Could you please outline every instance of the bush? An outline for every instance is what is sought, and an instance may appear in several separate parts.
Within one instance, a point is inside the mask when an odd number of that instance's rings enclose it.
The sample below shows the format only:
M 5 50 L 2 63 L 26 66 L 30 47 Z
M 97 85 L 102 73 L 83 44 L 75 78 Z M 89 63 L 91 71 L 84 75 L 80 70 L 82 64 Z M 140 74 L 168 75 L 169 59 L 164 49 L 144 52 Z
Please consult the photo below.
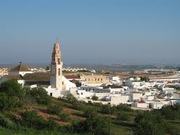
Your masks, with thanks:
M 166 119 L 173 120 L 179 119 L 180 121 L 180 106 L 178 103 L 177 105 L 171 106 L 167 106 L 163 107 L 160 111 L 159 109 L 160 112 Z
M 9 96 L 15 96 L 22 99 L 25 95 L 25 91 L 24 90 L 20 84 L 18 84 L 18 82 L 14 80 L 9 80 L 1 84 L 0 88 L 0 92 L 4 92 L 5 93 Z
M 0 93 L 0 110 L 3 111 L 11 110 L 15 108 L 16 107 L 18 107 L 22 105 L 22 101 L 17 97 L 13 96 L 8 96 L 4 93 Z
M 2 114 L 0 114 L 0 125 L 1 127 L 10 128 L 14 128 L 15 126 L 15 125 L 12 121 L 7 118 Z
M 117 115 L 117 120 L 118 120 L 122 121 L 120 120 L 125 121 L 129 120 L 129 117 L 127 113 L 123 112 L 119 112 Z
M 7 81 L 1 84 L 0 89 L 0 110 L 2 111 L 14 109 L 16 107 L 22 106 L 23 105 L 23 101 L 24 99 L 25 93 L 24 89 L 22 89 L 21 85 L 16 82 L 18 81 L 10 80 L 8 81 Z
M 94 95 L 93 97 L 92 95 L 92 100 L 97 101 L 98 99 L 98 97 Z
M 89 115 L 88 115 L 86 120 L 84 121 L 73 123 L 72 127 L 72 131 L 82 133 L 86 132 L 89 133 L 96 135 L 107 135 L 109 134 L 108 129 L 108 127 L 109 123 L 108 125 L 107 120 L 97 115 L 97 113 L 92 112 L 94 113 L 89 112 Z
M 48 119 L 46 128 L 49 129 L 57 129 L 59 127 L 57 123 L 56 124 L 53 120 L 49 120 Z
M 110 109 L 112 109 L 110 105 L 109 104 L 107 105 L 101 105 L 100 110 L 101 113 L 107 114 L 111 114 L 112 112 L 112 110 Z
M 9 104 L 8 101 L 9 103 L 8 97 L 5 93 L 0 93 L 0 110 L 3 111 L 9 109 Z
M 95 109 L 91 108 L 86 108 L 86 110 L 85 110 L 83 115 L 85 116 L 83 117 L 89 118 L 87 117 L 91 117 L 97 114 L 97 111 Z
M 76 98 L 71 94 L 68 94 L 66 97 L 66 99 L 68 102 L 73 104 L 78 102 Z
M 72 108 L 77 109 L 79 108 L 79 102 L 72 94 L 68 94 L 65 99 L 67 102 L 72 104 Z
M 40 116 L 39 117 L 35 111 L 26 111 L 28 112 L 24 112 L 22 115 L 22 124 L 21 122 L 22 126 L 26 126 L 32 128 L 40 129 L 44 129 L 47 128 L 47 124 L 45 120 Z
M 120 105 L 116 106 L 116 109 L 118 112 L 121 111 L 131 112 L 133 110 L 130 108 L 131 107 L 125 104 L 118 104 Z
M 69 115 L 65 113 L 62 112 L 58 114 L 58 115 L 61 120 L 66 122 L 67 121 L 70 119 Z
M 47 109 L 48 113 L 52 114 L 56 114 L 57 115 L 62 112 L 62 107 L 59 106 L 61 105 L 49 105 Z
M 143 112 L 145 113 L 141 113 L 136 116 L 135 121 L 136 125 L 135 132 L 136 135 L 164 135 L 166 130 L 165 127 L 166 127 L 166 123 L 165 122 L 159 114 L 157 114 L 150 112 Z
M 50 102 L 50 98 L 47 93 L 47 91 L 40 87 L 41 88 L 33 88 L 33 89 L 29 91 L 30 92 L 26 94 L 30 94 L 35 100 L 38 104 L 42 104 L 46 105 Z

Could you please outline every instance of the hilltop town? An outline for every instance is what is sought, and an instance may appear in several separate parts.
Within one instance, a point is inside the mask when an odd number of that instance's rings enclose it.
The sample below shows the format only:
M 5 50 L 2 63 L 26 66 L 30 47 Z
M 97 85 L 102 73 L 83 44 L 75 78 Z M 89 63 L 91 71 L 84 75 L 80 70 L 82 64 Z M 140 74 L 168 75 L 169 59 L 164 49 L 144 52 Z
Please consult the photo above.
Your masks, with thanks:
M 94 103 L 110 104 L 112 106 L 116 106 L 121 104 L 125 104 L 129 105 L 132 109 L 139 110 L 145 110 L 160 109 L 164 106 L 172 105 L 176 104 L 180 102 L 180 71 L 177 69 L 148 69 L 128 71 L 103 71 L 105 70 L 98 71 L 94 69 L 84 68 L 63 67 L 63 61 L 62 57 L 61 46 L 59 42 L 56 42 L 53 47 L 52 56 L 50 66 L 46 67 L 47 68 L 41 67 L 33 67 L 33 68 L 26 64 L 20 62 L 17 66 L 10 68 L 5 68 L 7 67 L 0 68 L 0 83 L 1 83 L 7 80 L 15 80 L 24 87 L 34 88 L 39 87 L 43 87 L 47 92 L 51 96 L 57 98 L 62 98 L 71 93 L 77 100 L 82 101 Z

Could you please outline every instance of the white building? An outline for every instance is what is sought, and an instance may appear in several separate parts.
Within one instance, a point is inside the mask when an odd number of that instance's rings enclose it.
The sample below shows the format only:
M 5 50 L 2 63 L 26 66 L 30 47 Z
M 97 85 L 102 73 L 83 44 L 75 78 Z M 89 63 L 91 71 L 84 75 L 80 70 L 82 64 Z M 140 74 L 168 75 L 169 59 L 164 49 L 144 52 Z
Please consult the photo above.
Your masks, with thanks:
M 110 81 L 112 84 L 121 85 L 122 85 L 122 80 L 117 76 L 112 76 L 111 78 L 110 76 Z
M 131 95 L 131 101 L 140 101 L 142 99 L 143 95 L 141 92 L 132 92 Z
M 149 108 L 149 104 L 145 102 L 135 102 L 133 105 L 133 107 L 137 108 L 148 109 Z
M 115 95 L 111 95 L 111 105 L 115 105 L 124 104 L 129 104 L 130 102 L 129 103 L 130 99 L 130 96 L 129 95 L 121 94 L 113 94 Z

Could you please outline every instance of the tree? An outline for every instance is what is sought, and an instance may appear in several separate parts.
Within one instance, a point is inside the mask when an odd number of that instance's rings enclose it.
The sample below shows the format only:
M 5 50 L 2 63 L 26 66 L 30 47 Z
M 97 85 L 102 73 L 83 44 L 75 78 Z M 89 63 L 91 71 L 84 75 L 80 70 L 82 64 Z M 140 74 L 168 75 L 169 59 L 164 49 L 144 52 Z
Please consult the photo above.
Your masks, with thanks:
M 40 87 L 36 88 L 34 88 L 26 93 L 33 97 L 36 101 L 37 103 L 42 104 L 46 104 L 46 105 L 50 102 L 50 98 L 47 93 L 47 91 Z
M 99 100 L 98 99 L 98 97 L 94 95 L 94 97 L 93 95 L 91 99 L 95 101 Z
M 125 121 L 129 120 L 129 117 L 127 113 L 125 112 L 121 112 L 117 113 L 117 120 L 118 120 L 122 121 L 120 120 Z
M 98 116 L 98 114 L 96 112 L 88 110 L 90 111 L 87 113 L 86 114 L 86 120 L 84 121 L 77 122 L 72 125 L 72 130 L 75 132 L 86 132 L 90 133 L 94 135 L 107 135 L 109 134 L 108 129 L 108 125 L 109 127 L 108 121 L 106 120 L 107 119 L 100 116 Z
M 119 112 L 120 111 L 124 111 L 129 112 L 133 110 L 130 108 L 131 107 L 125 104 L 120 104 L 116 106 L 116 110 Z
M 0 110 L 2 111 L 14 109 L 16 107 L 22 106 L 23 105 L 24 95 L 25 97 L 25 92 L 23 88 L 22 88 L 20 84 L 16 83 L 18 82 L 14 80 L 9 80 L 1 84 L 0 89 Z
M 167 106 L 163 107 L 160 111 L 159 109 L 160 112 L 166 119 L 171 120 L 175 120 L 179 119 L 180 121 L 180 104 L 176 104 L 176 105 L 171 106 Z
M 61 109 L 60 105 L 56 105 L 54 104 L 52 105 L 53 104 L 49 105 L 47 109 L 48 113 L 53 114 L 59 115 L 62 111 L 62 107 Z
M 165 130 L 166 124 L 162 117 L 157 113 L 147 112 L 143 112 L 145 113 L 141 113 L 136 116 L 135 121 L 136 125 L 135 132 L 136 135 L 163 135 L 165 134 Z
M 108 114 L 112 113 L 113 110 L 110 109 L 112 109 L 110 105 L 108 104 L 106 105 L 101 105 L 100 110 L 101 113 Z
M 82 83 L 80 81 L 76 80 L 72 80 L 72 83 L 76 84 L 76 87 L 81 87 Z
M 141 78 L 141 82 L 142 81 L 148 82 L 150 79 L 146 76 L 142 77 L 139 78 Z
M 5 93 L 9 96 L 15 96 L 19 98 L 23 98 L 25 96 L 25 92 L 21 85 L 15 80 L 9 80 L 1 84 L 0 88 L 0 92 L 4 92 Z
M 8 118 L 4 115 L 2 114 L 0 114 L 0 125 L 1 127 L 10 128 L 14 128 L 15 127 L 15 123 L 14 123 Z
M 28 112 L 24 112 L 22 115 L 22 121 L 21 122 L 23 123 L 20 123 L 24 125 L 22 126 L 27 126 L 27 127 L 39 129 L 43 129 L 47 128 L 47 123 L 41 116 L 37 115 L 38 114 L 34 111 L 26 111 Z
M 45 66 L 47 67 L 45 68 L 47 71 L 51 69 L 50 68 L 49 66 Z

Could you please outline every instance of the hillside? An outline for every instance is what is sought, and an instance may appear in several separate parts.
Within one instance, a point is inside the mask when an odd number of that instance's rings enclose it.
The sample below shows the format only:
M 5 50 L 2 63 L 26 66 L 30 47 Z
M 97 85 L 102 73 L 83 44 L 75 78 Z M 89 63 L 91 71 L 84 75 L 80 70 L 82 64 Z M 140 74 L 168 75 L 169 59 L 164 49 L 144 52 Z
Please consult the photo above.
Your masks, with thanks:
M 23 88 L 15 81 L 7 81 L 0 85 L 0 135 L 43 135 L 110 135 L 130 135 L 135 134 L 140 135 L 144 134 L 149 135 L 160 135 L 164 134 L 175 135 L 179 135 L 180 131 L 180 105 L 170 107 L 166 107 L 159 111 L 145 112 L 131 110 L 128 106 L 124 105 L 120 105 L 115 107 L 112 107 L 109 105 L 86 103 L 78 101 L 71 95 L 69 95 L 63 99 L 56 99 L 48 96 L 46 92 L 43 88 L 35 88 L 30 90 L 29 88 Z

